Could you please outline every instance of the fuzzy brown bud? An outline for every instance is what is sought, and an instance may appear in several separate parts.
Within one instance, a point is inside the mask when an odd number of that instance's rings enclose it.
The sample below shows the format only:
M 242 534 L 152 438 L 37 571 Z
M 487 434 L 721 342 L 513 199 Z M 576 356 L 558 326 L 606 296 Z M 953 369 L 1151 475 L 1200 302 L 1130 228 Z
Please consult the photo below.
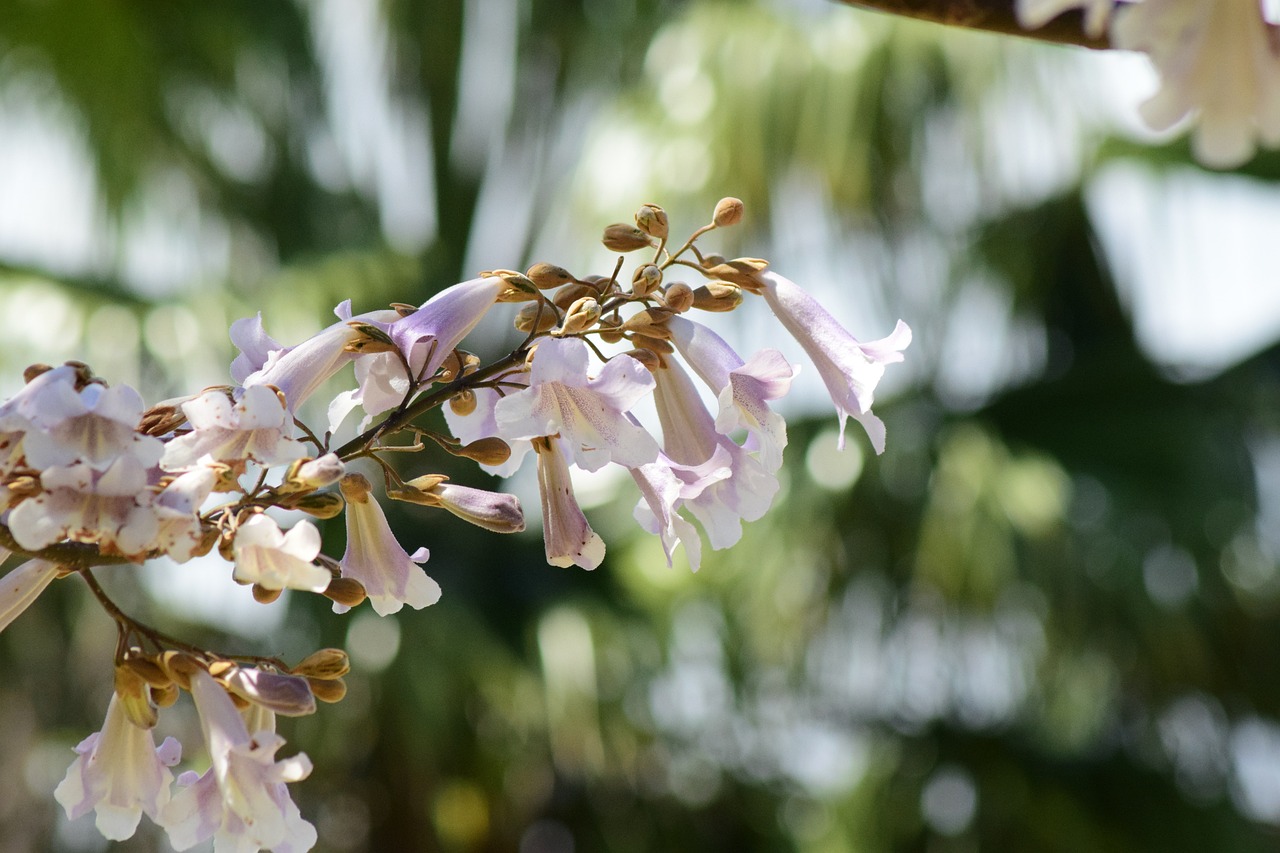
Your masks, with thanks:
M 528 279 L 532 281 L 537 288 L 541 290 L 552 289 L 575 281 L 575 277 L 562 267 L 543 262 L 530 267 L 525 273 Z
M 683 282 L 672 282 L 665 290 L 663 296 L 665 307 L 678 314 L 688 311 L 694 305 L 694 291 L 689 285 Z
M 737 285 L 753 293 L 760 294 L 764 288 L 758 274 L 768 267 L 768 262 L 762 259 L 750 258 L 737 258 L 705 268 L 708 275 Z
M 562 310 L 566 310 L 575 302 L 584 297 L 598 297 L 599 293 L 598 289 L 589 284 L 581 283 L 566 286 L 557 291 L 552 298 L 553 303 Z
M 632 282 L 632 295 L 637 298 L 643 298 L 648 296 L 660 287 L 663 278 L 661 269 L 656 264 L 647 264 L 638 268 L 633 275 Z
M 510 458 L 511 450 L 510 445 L 502 439 L 497 437 L 484 437 L 457 448 L 450 448 L 450 452 L 454 455 L 470 459 L 480 464 L 494 466 L 503 464 Z
M 313 653 L 291 669 L 292 674 L 318 680 L 329 680 L 342 677 L 350 671 L 349 659 L 345 651 L 335 648 L 324 648 Z
M 693 307 L 707 312 L 729 312 L 740 306 L 743 300 L 742 289 L 735 285 L 720 281 L 712 281 L 693 290 Z
M 367 597 L 367 593 L 359 581 L 353 578 L 343 578 L 339 577 L 332 580 L 322 594 L 331 600 L 352 609 L 362 603 Z
M 652 246 L 651 238 L 638 227 L 621 223 L 609 225 L 605 230 L 602 239 L 603 245 L 611 251 L 624 253 Z
M 152 700 L 158 708 L 164 708 L 169 707 L 175 704 L 181 693 L 180 689 L 176 684 L 170 683 L 163 687 L 152 687 L 150 692 Z
M 634 334 L 663 339 L 670 338 L 671 334 L 666 324 L 673 313 L 665 308 L 651 307 L 638 312 L 625 320 L 622 324 L 622 329 Z
M 599 320 L 601 313 L 600 305 L 593 296 L 585 296 L 572 303 L 566 311 L 565 317 L 560 327 L 552 331 L 552 335 L 558 337 L 578 334 L 591 328 Z
M 655 372 L 663 366 L 661 355 L 648 349 L 638 348 L 621 354 L 621 355 L 633 358 L 646 368 L 651 373 Z
M 638 348 L 646 349 L 661 355 L 668 355 L 674 353 L 674 347 L 666 340 L 641 335 L 637 335 L 632 338 L 632 343 Z
M 638 228 L 646 234 L 663 241 L 668 237 L 669 231 L 668 217 L 664 209 L 654 204 L 645 204 L 639 208 L 634 217 Z
M 255 601 L 261 604 L 268 604 L 272 603 L 278 599 L 282 593 L 282 589 L 269 589 L 255 583 L 251 588 L 252 595 Z
M 466 416 L 471 414 L 477 409 L 477 398 L 474 391 L 468 388 L 459 392 L 449 399 L 448 404 L 451 410 L 456 414 L 460 416 Z
M 322 679 L 308 678 L 308 683 L 315 698 L 319 701 L 331 704 L 341 701 L 347 693 L 347 687 L 345 682 L 342 678 L 330 679 Z
M 714 210 L 712 221 L 717 227 L 728 227 L 738 224 L 742 219 L 744 212 L 744 204 L 740 199 L 732 197 L 725 197 L 718 202 Z
M 529 303 L 522 307 L 514 319 L 514 327 L 519 331 L 527 333 L 535 332 L 545 332 L 555 327 L 558 321 L 557 314 L 555 310 L 543 302 Z
M 53 369 L 51 365 L 40 363 L 35 363 L 25 368 L 23 372 L 23 377 L 24 383 L 29 383 L 39 376 Z
M 610 344 L 617 343 L 623 339 L 624 335 L 621 326 L 621 320 L 616 312 L 601 319 L 600 324 L 600 339 L 604 342 Z
M 341 514 L 345 507 L 345 502 L 340 494 L 333 492 L 318 492 L 304 496 L 290 503 L 290 507 L 304 512 L 313 517 L 321 519 L 329 519 L 334 518 Z

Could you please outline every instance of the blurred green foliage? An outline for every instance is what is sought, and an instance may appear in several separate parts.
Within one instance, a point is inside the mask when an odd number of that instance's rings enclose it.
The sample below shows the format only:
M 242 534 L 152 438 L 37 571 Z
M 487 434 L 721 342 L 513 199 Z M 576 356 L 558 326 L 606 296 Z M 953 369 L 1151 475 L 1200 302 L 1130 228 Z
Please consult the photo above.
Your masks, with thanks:
M 733 550 L 711 555 L 698 575 L 665 567 L 657 543 L 633 525 L 626 489 L 591 512 L 611 551 L 595 574 L 546 567 L 537 535 L 501 538 L 418 508 L 390 508 L 404 544 L 431 546 L 430 572 L 446 590 L 439 605 L 382 621 L 293 595 L 284 622 L 251 640 L 154 602 L 147 585 L 114 568 L 102 580 L 139 616 L 211 647 L 300 657 L 316 645 L 347 645 L 356 664 L 347 700 L 284 729 L 317 768 L 294 794 L 327 850 L 566 851 L 1248 851 L 1273 849 L 1280 815 L 1280 720 L 1277 546 L 1259 473 L 1280 437 L 1274 348 L 1210 379 L 1175 381 L 1141 348 L 1086 200 L 1091 181 L 1108 162 L 1139 162 L 1154 170 L 1193 170 L 1184 145 L 1146 148 L 1073 129 L 1087 153 L 1057 186 L 1012 187 L 1007 159 L 1039 115 L 1043 132 L 1069 54 L 820 4 L 530 0 L 517 4 L 388 0 L 377 6 L 370 62 L 385 75 L 386 91 L 357 93 L 423 123 L 432 226 L 407 243 L 388 237 L 387 187 L 361 179 L 355 158 L 324 167 L 323 151 L 341 147 L 334 61 L 321 47 L 355 11 L 340 4 L 0 1 L 0 110 L 52 116 L 90 160 L 107 260 L 77 270 L 0 256 L 0 320 L 11 340 L 0 365 L 13 378 L 30 361 L 80 356 L 109 379 L 140 384 L 150 400 L 226 380 L 228 322 L 257 310 L 282 341 L 316 329 L 335 302 L 415 302 L 485 265 L 602 263 L 595 230 L 646 200 L 662 202 L 678 222 L 699 223 L 721 194 L 745 199 L 750 221 L 725 249 L 785 261 L 841 283 L 823 295 L 860 336 L 901 315 L 917 330 L 895 393 L 876 408 L 889 425 L 889 452 L 873 458 L 859 435 L 836 457 L 829 415 L 792 420 L 782 500 Z M 56 585 L 1 638 L 0 851 L 100 849 L 83 821 L 67 826 L 49 795 L 79 738 L 98 727 L 107 694 L 111 625 L 74 581 Z M 175 181 L 186 204 L 225 237 L 215 274 L 144 287 L 121 259 L 141 214 Z M 942 344 L 975 291 L 995 299 L 1041 348 L 1005 375 L 975 359 L 957 365 Z M 946 378 L 950 369 L 989 374 L 984 389 L 957 394 Z M 217 140 L 237 128 L 253 155 L 238 161 Z M 1275 157 L 1262 156 L 1243 173 L 1272 182 Z M 449 459 L 440 470 L 468 483 L 484 479 Z M 120 850 L 165 849 L 145 831 Z M 193 726 L 182 706 L 167 714 L 176 731 Z M 329 525 L 326 549 L 340 553 L 342 526 Z

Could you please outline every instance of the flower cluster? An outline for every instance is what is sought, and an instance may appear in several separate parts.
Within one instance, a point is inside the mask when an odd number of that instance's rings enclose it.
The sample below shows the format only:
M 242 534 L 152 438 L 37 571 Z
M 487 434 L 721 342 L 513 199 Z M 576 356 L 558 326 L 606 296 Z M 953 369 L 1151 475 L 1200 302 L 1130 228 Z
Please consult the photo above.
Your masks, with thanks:
M 729 548 L 742 537 L 742 522 L 761 518 L 777 493 L 787 426 L 770 405 L 787 393 L 798 368 L 772 347 L 743 357 L 695 315 L 731 311 L 758 295 L 805 352 L 832 396 L 843 433 L 848 416 L 863 424 L 877 453 L 884 449 L 885 427 L 870 409 L 886 365 L 902 360 L 911 332 L 901 321 L 888 338 L 860 343 L 814 298 L 755 258 L 728 259 L 699 250 L 698 238 L 741 219 L 741 201 L 724 199 L 707 224 L 672 251 L 665 210 L 645 204 L 630 223 L 606 228 L 604 244 L 619 253 L 643 253 L 628 279 L 621 256 L 611 276 L 577 276 L 545 262 L 525 271 L 495 270 L 450 287 L 426 302 L 353 315 L 347 302 L 336 308 L 337 322 L 296 346 L 284 346 L 266 334 L 260 316 L 235 322 L 230 335 L 239 349 L 230 384 L 146 409 L 137 391 L 107 385 L 80 363 L 29 368 L 24 388 L 0 408 L 0 544 L 27 560 L 0 579 L 0 629 L 6 626 L 55 579 L 78 574 L 118 626 L 113 693 L 102 729 L 84 740 L 56 796 L 72 819 L 94 810 L 99 830 L 110 839 L 129 838 L 145 812 L 180 851 L 212 837 L 219 849 L 307 850 L 317 839 L 285 787 L 311 771 L 305 754 L 278 761 L 275 715 L 303 715 L 343 696 L 347 659 L 341 650 L 323 648 L 293 667 L 275 658 L 220 654 L 166 635 L 124 613 L 97 582 L 93 567 L 218 554 L 259 602 L 270 603 L 286 589 L 323 594 L 340 614 L 365 601 L 381 616 L 436 603 L 442 588 L 423 571 L 427 548 L 410 553 L 394 537 L 371 479 L 349 468 L 360 461 L 379 473 L 386 498 L 439 508 L 492 532 L 521 532 L 526 520 L 515 496 L 457 484 L 434 472 L 407 478 L 385 457 L 435 446 L 500 475 L 511 475 L 533 450 L 541 499 L 546 560 L 556 566 L 598 567 L 606 549 L 575 499 L 572 471 L 622 466 L 638 486 L 637 521 L 660 538 L 669 562 L 680 543 L 696 571 L 704 537 L 713 549 Z M 155 746 L 158 716 L 185 691 L 195 700 L 210 761 L 204 775 L 170 773 L 182 750 L 172 737 Z M 524 339 L 512 352 L 488 365 L 458 347 L 483 317 L 497 309 L 511 310 Z M 314 431 L 299 419 L 300 407 L 350 363 L 356 385 L 329 400 L 327 430 Z M 340 559 L 323 554 L 320 533 L 301 513 L 345 520 L 346 548 Z M 333 448 L 331 437 L 357 408 L 363 433 Z M 440 406 L 451 435 L 431 430 L 420 418 Z M 671 278 L 674 270 L 690 270 L 702 278 L 695 286 Z M 657 423 L 644 424 L 641 403 Z
M 1153 129 L 1164 130 L 1191 116 L 1197 123 L 1192 142 L 1196 158 L 1211 167 L 1228 168 L 1239 165 L 1253 155 L 1257 141 L 1268 147 L 1280 146 L 1280 42 L 1274 26 L 1264 18 L 1264 4 L 1257 0 L 1145 0 L 1122 4 L 1112 0 L 1018 0 L 1016 9 L 1023 27 L 1036 29 L 1068 9 L 1084 8 L 1086 32 L 1095 38 L 1108 31 L 1113 47 L 1147 53 L 1160 76 L 1162 88 L 1141 107 L 1142 116 Z

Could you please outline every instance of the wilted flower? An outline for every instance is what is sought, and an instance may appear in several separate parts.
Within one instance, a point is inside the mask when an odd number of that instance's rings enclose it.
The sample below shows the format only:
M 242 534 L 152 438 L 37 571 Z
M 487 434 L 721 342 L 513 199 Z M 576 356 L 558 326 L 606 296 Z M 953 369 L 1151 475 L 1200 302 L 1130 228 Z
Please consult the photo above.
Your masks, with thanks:
M 68 819 L 75 820 L 91 810 L 96 811 L 96 827 L 108 839 L 119 841 L 132 837 L 144 811 L 152 820 L 158 821 L 161 811 L 170 800 L 170 787 L 174 777 L 168 768 L 174 766 L 181 757 L 181 744 L 169 737 L 157 749 L 151 730 L 137 726 L 129 720 L 117 695 L 113 693 L 102 729 L 88 736 L 74 749 L 78 756 L 55 791 L 55 797 L 66 811 Z

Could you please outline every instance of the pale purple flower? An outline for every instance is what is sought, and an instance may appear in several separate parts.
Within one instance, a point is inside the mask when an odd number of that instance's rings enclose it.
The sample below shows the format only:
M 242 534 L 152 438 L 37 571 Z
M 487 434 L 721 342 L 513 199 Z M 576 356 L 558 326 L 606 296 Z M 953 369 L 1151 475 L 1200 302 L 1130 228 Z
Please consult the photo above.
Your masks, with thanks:
M 305 678 L 278 672 L 273 672 L 254 667 L 239 666 L 223 676 L 227 689 L 239 697 L 268 712 L 288 716 L 301 716 L 314 713 L 316 709 L 316 700 Z
M 345 346 L 358 340 L 361 333 L 349 323 L 359 321 L 373 324 L 389 322 L 400 316 L 393 309 L 385 309 L 352 316 L 349 299 L 336 307 L 334 312 L 339 321 L 293 347 L 282 347 L 264 332 L 260 315 L 235 321 L 231 328 L 232 340 L 242 351 L 232 364 L 232 377 L 246 387 L 264 385 L 275 386 L 284 394 L 289 411 L 294 411 L 326 381 L 354 359 L 355 354 L 347 351 Z
M 1146 52 L 1161 77 L 1161 89 L 1140 107 L 1142 116 L 1153 129 L 1165 130 L 1191 114 L 1198 118 L 1191 144 L 1197 159 L 1210 167 L 1227 168 L 1239 165 L 1253 155 L 1257 138 L 1268 146 L 1280 145 L 1280 58 L 1274 33 L 1264 17 L 1258 0 L 1146 0 L 1119 8 L 1110 32 L 1115 47 Z
M 748 449 L 759 449 L 763 463 L 770 472 L 779 470 L 787 441 L 785 420 L 769 408 L 768 402 L 786 395 L 799 368 L 788 363 L 778 350 L 762 349 L 746 362 L 721 338 L 706 326 L 676 315 L 668 321 L 673 343 L 694 371 L 717 395 L 719 406 L 715 422 L 716 430 L 727 435 L 744 428 L 749 435 Z
M 309 850 L 318 839 L 313 825 L 303 820 L 285 785 L 306 778 L 313 769 L 305 753 L 277 762 L 274 755 L 285 741 L 272 730 L 263 729 L 251 733 L 227 694 L 208 673 L 199 670 L 191 678 L 191 691 L 198 710 L 212 767 L 197 779 L 193 773 L 184 773 L 178 780 L 180 788 L 161 812 L 159 823 L 167 830 L 172 847 L 181 852 L 213 836 L 215 851 L 254 851 L 264 848 L 281 853 Z
M 102 730 L 89 735 L 74 749 L 78 756 L 53 794 L 65 810 L 69 820 L 75 820 L 92 810 L 96 812 L 96 826 L 105 838 L 118 841 L 133 837 L 143 812 L 156 821 L 170 799 L 173 776 L 169 769 L 177 763 L 181 755 L 181 744 L 169 737 L 157 749 L 151 730 L 139 727 L 130 721 L 118 696 L 113 693 Z
M 875 388 L 882 377 L 886 365 L 902 361 L 902 352 L 911 342 L 911 330 L 900 319 L 891 334 L 884 339 L 861 344 L 815 299 L 791 281 L 770 271 L 761 272 L 764 298 L 781 323 L 805 351 L 814 364 L 834 402 L 840 423 L 839 447 L 843 450 L 845 421 L 851 415 L 864 426 L 877 453 L 884 452 L 885 430 L 882 421 L 871 413 Z
M 164 450 L 160 440 L 135 432 L 145 406 L 142 399 L 135 389 L 122 385 L 109 388 L 99 383 L 89 383 L 77 392 L 74 385 L 74 374 L 47 371 L 54 376 L 23 397 L 17 409 L 33 426 L 26 435 L 22 448 L 29 466 L 40 469 L 83 461 L 100 471 L 121 455 L 130 454 L 146 467 L 154 465 Z
M 35 559 L 23 563 L 7 572 L 0 580 L 0 630 L 4 630 L 7 626 L 31 605 L 58 574 L 59 566 L 42 560 Z
M 9 513 L 8 524 L 16 541 L 26 550 L 37 551 L 65 538 L 80 542 L 97 543 L 105 549 L 112 549 L 129 556 L 144 554 L 159 532 L 159 520 L 150 505 L 152 496 L 147 489 L 147 473 L 136 457 L 127 455 L 117 458 L 105 471 L 99 472 L 87 464 L 49 468 L 41 473 L 42 493 L 21 502 Z
M 233 545 L 235 565 L 234 576 L 237 581 L 256 584 L 266 589 L 277 590 L 288 588 L 317 592 L 325 590 L 332 579 L 330 571 L 313 564 L 321 548 L 321 537 L 315 526 L 308 520 L 301 521 L 284 533 L 274 520 L 262 513 L 252 517 L 237 529 Z
M 636 360 L 624 355 L 609 360 L 594 379 L 588 375 L 590 355 L 587 344 L 578 338 L 543 339 L 533 357 L 528 388 L 506 396 L 495 405 L 495 416 L 501 438 L 515 440 L 559 435 L 578 466 L 593 472 L 611 461 L 631 468 L 656 459 L 659 445 L 647 431 L 627 417 L 627 412 L 654 388 L 653 376 Z
M 634 509 L 634 516 L 644 529 L 660 536 L 668 566 L 672 566 L 674 550 L 677 544 L 683 544 L 691 570 L 697 571 L 701 563 L 701 540 L 696 528 L 678 513 L 685 504 L 697 498 L 710 486 L 732 476 L 732 461 L 728 449 L 718 444 L 712 457 L 699 466 L 684 466 L 663 455 L 655 462 L 629 470 L 643 497 Z
M 588 570 L 596 569 L 604 559 L 605 545 L 601 537 L 592 530 L 575 497 L 567 459 L 561 447 L 561 440 L 554 438 L 538 438 L 533 441 L 538 463 L 537 470 L 543 519 L 545 555 L 549 564 L 561 567 L 576 565 Z
M 345 513 L 346 518 L 347 546 L 341 562 L 341 575 L 359 581 L 364 587 L 374 611 L 383 616 L 397 612 L 406 604 L 417 610 L 435 603 L 441 596 L 440 586 L 418 566 L 429 558 L 429 550 L 420 547 L 412 556 L 399 544 L 389 526 L 381 506 L 370 494 L 371 488 L 367 479 L 357 474 L 348 474 L 341 482 L 341 490 L 347 502 Z M 344 612 L 350 608 L 335 602 L 333 608 L 335 612 Z
M 490 531 L 500 533 L 513 533 L 525 530 L 525 521 L 519 500 L 513 495 L 444 482 L 433 487 L 429 492 L 441 507 L 458 517 Z
M 265 466 L 284 464 L 305 456 L 305 446 L 289 436 L 293 430 L 293 417 L 274 390 L 264 385 L 245 388 L 240 399 L 233 403 L 222 390 L 213 389 L 181 405 L 193 431 L 173 439 L 166 445 L 161 464 L 166 470 L 177 470 L 208 460 L 233 464 L 249 459 Z
M 778 481 L 759 459 L 718 431 L 690 378 L 675 360 L 669 360 L 667 366 L 657 372 L 655 400 L 663 435 L 665 456 L 682 468 L 672 469 L 688 485 L 701 487 L 682 502 L 702 525 L 713 548 L 718 550 L 732 546 L 741 538 L 741 520 L 756 521 L 766 513 L 779 487 Z M 727 466 L 730 472 L 728 477 L 719 476 L 715 472 Z

